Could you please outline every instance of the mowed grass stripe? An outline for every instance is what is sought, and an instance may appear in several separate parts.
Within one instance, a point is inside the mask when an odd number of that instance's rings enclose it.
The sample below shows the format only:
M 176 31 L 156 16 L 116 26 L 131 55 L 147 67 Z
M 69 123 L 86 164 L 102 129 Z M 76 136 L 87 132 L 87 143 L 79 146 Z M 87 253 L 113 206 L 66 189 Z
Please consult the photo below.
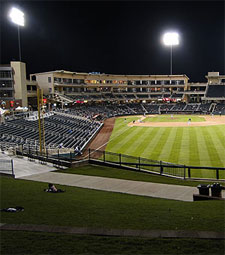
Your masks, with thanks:
M 168 136 L 166 142 L 165 140 L 164 147 L 162 149 L 160 154 L 159 157 L 160 160 L 168 162 L 172 162 L 172 161 L 169 155 L 172 150 L 173 143 L 176 138 L 176 132 L 177 128 L 172 128 Z
M 161 134 L 158 134 L 156 138 L 155 145 L 152 149 L 151 156 L 150 158 L 152 159 L 159 160 L 163 160 L 160 157 L 160 155 L 167 141 L 171 131 L 172 131 L 172 128 L 160 128 Z
M 131 133 L 135 131 L 135 129 L 131 127 L 126 127 L 125 129 L 120 131 L 118 135 L 111 136 L 107 146 L 106 151 L 110 151 L 117 152 L 117 147 L 119 147 L 123 145 L 124 141 L 125 139 L 126 141 L 126 137 L 130 136 Z
M 141 157 L 149 159 L 153 159 L 151 154 L 154 148 L 158 141 L 158 136 L 160 136 L 163 131 L 162 129 L 158 128 L 149 128 L 150 131 L 147 139 L 146 140 L 145 145 L 143 145 L 143 147 L 142 151 L 140 155 Z
M 191 128 L 187 128 L 189 136 L 189 148 L 187 156 L 188 156 L 189 160 L 188 164 L 191 165 L 196 166 L 200 166 L 200 159 L 199 150 L 201 150 L 201 148 L 199 146 L 197 132 L 197 128 L 195 127 L 189 127 Z
M 140 131 L 139 132 L 139 128 L 133 127 L 129 129 L 128 132 L 127 132 L 121 136 L 118 137 L 112 141 L 113 142 L 109 144 L 110 151 L 114 150 L 112 151 L 114 152 L 121 153 L 130 155 L 130 147 L 131 149 L 134 142 L 137 138 Z
M 221 126 L 214 126 L 215 134 L 217 137 L 220 143 L 224 150 L 224 156 L 223 154 L 224 158 L 225 161 L 225 126 L 219 125 Z
M 206 131 L 207 130 L 208 131 L 212 141 L 214 147 L 220 159 L 221 163 L 222 164 L 218 166 L 220 166 L 225 167 L 225 141 L 223 141 L 225 137 L 218 134 L 218 132 L 215 126 L 210 126 L 212 127 L 207 127 Z M 225 133 L 225 130 L 224 131 Z
M 179 163 L 184 164 L 181 162 L 179 162 L 180 156 L 181 145 L 183 134 L 183 128 L 174 128 L 175 136 L 169 156 L 169 160 L 173 163 Z
M 220 155 L 217 150 L 217 147 L 219 145 L 214 143 L 215 139 L 215 137 L 212 132 L 211 134 L 209 127 L 206 127 L 202 128 L 203 133 L 206 143 L 206 144 L 208 151 L 209 156 L 211 160 L 211 165 L 214 166 L 222 166 L 223 164 L 220 158 Z M 213 130 L 212 128 L 211 130 Z M 213 136 L 213 140 L 212 138 Z
M 140 135 L 139 135 L 134 143 L 133 148 L 131 148 L 131 155 L 136 156 L 141 156 L 141 155 L 145 148 L 148 143 L 149 140 L 151 140 L 151 133 L 152 129 L 150 130 L 148 130 L 150 129 L 145 127 L 140 130 Z
M 183 130 L 183 135 L 182 137 L 180 150 L 179 157 L 179 164 L 183 164 L 188 165 L 189 163 L 189 154 L 190 138 L 190 132 L 189 127 L 182 128 Z

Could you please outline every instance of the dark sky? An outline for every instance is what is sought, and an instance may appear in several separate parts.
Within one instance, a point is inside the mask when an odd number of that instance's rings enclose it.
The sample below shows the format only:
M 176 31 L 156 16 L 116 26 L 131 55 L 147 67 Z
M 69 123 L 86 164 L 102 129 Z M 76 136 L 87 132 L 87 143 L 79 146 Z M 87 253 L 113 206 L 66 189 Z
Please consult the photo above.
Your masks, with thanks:
M 26 25 L 21 30 L 22 61 L 27 64 L 27 74 L 62 69 L 72 71 L 90 72 L 94 71 L 103 73 L 122 74 L 170 74 L 170 51 L 168 47 L 163 46 L 160 40 L 163 33 L 168 30 L 174 30 L 180 33 L 180 45 L 175 47 L 173 53 L 173 74 L 187 74 L 191 81 L 205 81 L 205 76 L 208 71 L 218 71 L 225 75 L 225 12 L 224 1 L 145 1 L 141 2 L 129 1 L 122 1 L 106 2 L 84 1 L 80 2 L 74 1 L 63 2 L 59 1 L 48 1 L 44 2 L 38 1 L 1 1 L 0 7 L 1 25 L 1 64 L 7 64 L 12 60 L 18 60 L 18 46 L 17 27 L 9 21 L 8 12 L 11 6 L 16 6 L 25 12 Z

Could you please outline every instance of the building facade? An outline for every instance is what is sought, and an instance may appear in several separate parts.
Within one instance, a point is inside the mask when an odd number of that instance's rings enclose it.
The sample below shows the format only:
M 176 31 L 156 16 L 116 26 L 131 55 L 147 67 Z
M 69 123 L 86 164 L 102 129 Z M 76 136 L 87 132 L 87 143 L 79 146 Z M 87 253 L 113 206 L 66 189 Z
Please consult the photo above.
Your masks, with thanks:
M 15 108 L 19 106 L 23 107 L 27 107 L 29 106 L 29 102 L 32 99 L 37 97 L 36 95 L 37 87 L 37 83 L 26 79 L 26 64 L 22 62 L 17 61 L 13 61 L 8 65 L 1 65 L 0 68 L 0 106 L 4 108 Z

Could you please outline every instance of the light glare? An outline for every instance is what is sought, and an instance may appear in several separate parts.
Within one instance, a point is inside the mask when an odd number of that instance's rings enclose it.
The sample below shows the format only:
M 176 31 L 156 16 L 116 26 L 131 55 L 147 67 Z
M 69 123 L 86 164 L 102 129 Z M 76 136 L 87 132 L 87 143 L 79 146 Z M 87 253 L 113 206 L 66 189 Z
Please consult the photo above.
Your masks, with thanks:
M 12 22 L 18 25 L 23 26 L 24 26 L 24 13 L 18 9 L 13 7 L 10 12 L 9 17 L 10 17 Z
M 177 45 L 179 44 L 179 37 L 178 33 L 174 32 L 167 32 L 169 33 L 165 33 L 163 37 L 163 42 L 166 46 Z

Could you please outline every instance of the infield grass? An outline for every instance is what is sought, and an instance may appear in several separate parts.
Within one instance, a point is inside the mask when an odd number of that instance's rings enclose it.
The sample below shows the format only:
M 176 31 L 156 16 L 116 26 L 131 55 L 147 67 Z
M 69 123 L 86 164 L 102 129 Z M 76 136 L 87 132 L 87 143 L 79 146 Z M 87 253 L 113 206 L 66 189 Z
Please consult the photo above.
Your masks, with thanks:
M 191 119 L 191 122 L 201 122 L 205 121 L 204 117 L 199 116 L 187 115 L 176 115 L 173 114 L 169 115 L 157 115 L 149 117 L 147 117 L 142 121 L 145 122 L 188 122 L 189 119 Z
M 185 165 L 200 166 L 225 167 L 225 125 L 208 126 L 194 127 L 190 126 L 184 127 L 136 127 L 138 126 L 129 127 L 127 124 L 138 117 L 124 119 L 120 118 L 116 119 L 115 127 L 113 131 L 108 144 L 105 150 L 112 152 L 150 159 L 158 160 Z M 215 171 L 207 170 L 192 170 L 194 177 L 215 178 L 216 176 Z M 225 178 L 225 174 L 224 171 L 220 171 L 220 178 Z M 186 116 L 186 118 L 190 118 L 192 119 L 198 116 Z

